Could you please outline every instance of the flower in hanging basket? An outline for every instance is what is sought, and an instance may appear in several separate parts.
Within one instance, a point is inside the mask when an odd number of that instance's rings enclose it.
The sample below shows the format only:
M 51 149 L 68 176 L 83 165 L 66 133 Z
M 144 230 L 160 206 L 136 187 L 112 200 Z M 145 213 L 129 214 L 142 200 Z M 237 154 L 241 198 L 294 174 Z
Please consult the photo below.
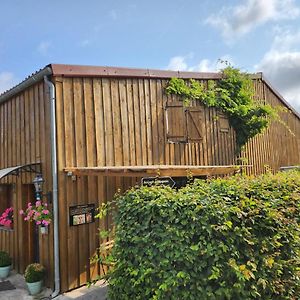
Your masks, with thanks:
M 1 225 L 8 228 L 12 228 L 13 224 L 13 207 L 9 207 L 11 208 L 8 208 L 4 211 L 0 217 L 0 225 Z
M 34 221 L 36 225 L 40 225 L 46 227 L 51 223 L 52 217 L 50 212 L 48 208 L 48 204 L 38 200 L 38 202 L 37 200 L 33 206 L 31 202 L 29 202 L 25 211 L 24 210 L 20 210 L 20 214 L 23 216 L 25 221 Z

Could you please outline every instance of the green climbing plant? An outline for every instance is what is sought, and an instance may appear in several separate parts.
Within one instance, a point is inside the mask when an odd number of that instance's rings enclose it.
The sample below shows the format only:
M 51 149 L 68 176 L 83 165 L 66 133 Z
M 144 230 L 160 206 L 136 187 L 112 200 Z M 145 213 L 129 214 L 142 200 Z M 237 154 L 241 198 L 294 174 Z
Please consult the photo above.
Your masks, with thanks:
M 234 128 L 236 132 L 237 152 L 240 153 L 243 147 L 251 138 L 260 133 L 269 125 L 272 120 L 279 119 L 279 115 L 277 109 L 267 104 L 262 104 L 262 101 L 254 101 L 254 93 L 253 84 L 249 74 L 242 72 L 237 68 L 228 66 L 221 70 L 221 79 L 217 81 L 212 80 L 208 80 L 207 85 L 193 79 L 187 81 L 177 78 L 172 78 L 169 82 L 166 88 L 166 93 L 170 95 L 178 95 L 183 100 L 184 105 L 188 106 L 191 100 L 196 100 L 201 101 L 205 106 L 217 108 L 221 110 L 228 116 L 230 124 Z

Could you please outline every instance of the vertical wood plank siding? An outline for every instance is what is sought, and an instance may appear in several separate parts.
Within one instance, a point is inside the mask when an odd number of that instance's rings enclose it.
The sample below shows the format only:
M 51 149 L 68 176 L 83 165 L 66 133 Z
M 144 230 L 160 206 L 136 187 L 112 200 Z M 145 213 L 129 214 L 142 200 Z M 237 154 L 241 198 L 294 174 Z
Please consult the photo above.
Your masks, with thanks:
M 78 226 L 69 226 L 69 207 L 73 205 L 94 203 L 98 206 L 112 199 L 117 190 L 124 191 L 129 187 L 140 183 L 140 178 L 126 178 L 78 177 L 75 182 L 64 174 L 63 169 L 68 166 L 114 166 L 167 164 L 216 165 L 228 165 L 236 163 L 235 146 L 235 132 L 230 126 L 228 130 L 221 130 L 222 125 L 220 112 L 213 108 L 208 108 L 192 100 L 191 106 L 201 108 L 202 130 L 201 141 L 190 143 L 169 143 L 166 138 L 167 132 L 165 110 L 167 103 L 178 101 L 177 97 L 165 95 L 164 89 L 168 79 L 140 78 L 59 77 L 53 78 L 56 88 L 56 96 L 59 186 L 59 217 L 61 290 L 66 291 L 84 284 L 87 280 L 96 276 L 100 270 L 98 265 L 89 265 L 89 257 L 94 254 L 99 243 L 97 232 L 99 221 L 91 224 Z M 48 94 L 43 83 L 38 83 L 5 102 L 0 104 L 0 169 L 40 161 L 46 182 L 44 192 L 51 191 L 50 122 L 50 111 Z M 281 112 L 281 117 L 294 135 L 281 123 L 275 122 L 262 134 L 252 139 L 246 146 L 242 156 L 252 167 L 247 169 L 247 174 L 259 174 L 266 171 L 266 165 L 276 171 L 282 166 L 300 164 L 300 119 L 290 112 Z M 18 212 L 28 201 L 31 196 L 28 187 L 35 174 L 23 173 L 18 176 L 9 176 L 2 179 L 0 183 L 13 184 L 14 230 L 4 230 L 0 228 L 0 249 L 9 251 L 13 257 L 15 269 L 21 273 L 29 262 L 32 247 L 29 240 L 30 227 L 22 219 Z M 50 235 L 40 235 L 40 260 L 48 269 L 48 283 L 52 284 L 53 272 L 53 226 L 50 226 Z M 274 106 L 285 107 L 270 88 L 260 80 L 255 80 L 254 85 L 257 101 L 267 102 Z M 113 223 L 110 217 L 100 223 L 102 229 L 108 228 Z M 206 85 L 206 80 L 200 80 Z
M 216 109 L 204 107 L 195 101 L 190 105 L 202 107 L 203 113 L 203 138 L 201 142 L 182 144 L 168 143 L 166 137 L 166 126 L 165 109 L 167 102 L 179 100 L 173 96 L 168 96 L 163 92 L 168 80 L 135 78 L 122 79 L 114 78 L 60 78 L 56 77 L 57 97 L 57 112 L 59 175 L 60 194 L 59 192 L 62 291 L 68 290 L 85 283 L 88 278 L 97 274 L 98 270 L 97 266 L 89 266 L 88 257 L 94 253 L 98 243 L 97 230 L 98 222 L 89 225 L 69 227 L 68 222 L 68 208 L 72 205 L 94 203 L 98 206 L 112 199 L 114 193 L 140 182 L 140 178 L 133 179 L 80 177 L 74 182 L 64 174 L 63 168 L 67 166 L 144 165 L 160 164 L 223 165 L 236 164 L 235 147 L 235 132 L 231 127 L 227 132 L 220 130 L 220 113 Z M 248 173 L 257 174 L 264 172 L 266 164 L 275 170 L 284 165 L 291 165 L 300 163 L 299 152 L 300 123 L 293 113 L 281 113 L 287 124 L 294 132 L 295 136 L 290 135 L 285 127 L 279 123 L 274 123 L 270 128 L 247 144 L 243 155 L 254 168 L 249 168 Z M 269 88 L 260 81 L 254 81 L 256 98 L 274 105 L 283 105 Z M 102 229 L 107 227 L 112 220 L 101 221 Z
M 43 175 L 46 181 L 45 183 L 44 192 L 51 190 L 51 178 L 50 137 L 50 128 L 49 103 L 48 96 L 45 91 L 45 87 L 43 83 L 38 83 L 0 105 L 0 169 L 37 162 L 41 162 Z M 29 225 L 23 219 L 19 214 L 19 210 L 25 207 L 28 202 L 34 202 L 34 199 L 30 199 L 27 193 L 24 192 L 32 182 L 35 174 L 31 173 L 22 173 L 18 176 L 8 176 L 0 180 L 0 184 L 13 184 L 14 229 L 10 230 L 5 230 L 0 227 L 0 249 L 8 251 L 13 258 L 13 266 L 19 272 L 23 273 L 27 264 L 31 263 L 30 257 L 33 245 L 28 236 Z M 39 236 L 40 242 L 40 261 L 47 268 L 48 274 L 48 284 L 53 276 L 52 259 L 53 261 L 52 246 L 52 226 L 50 226 L 50 235 Z

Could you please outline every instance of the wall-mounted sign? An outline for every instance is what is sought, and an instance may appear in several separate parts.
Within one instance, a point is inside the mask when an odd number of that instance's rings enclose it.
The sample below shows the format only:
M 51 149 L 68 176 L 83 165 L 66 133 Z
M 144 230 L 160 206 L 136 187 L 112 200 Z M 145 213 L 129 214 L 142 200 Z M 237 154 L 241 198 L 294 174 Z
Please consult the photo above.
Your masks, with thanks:
M 69 222 L 70 226 L 74 226 L 78 225 L 91 223 L 95 221 L 94 219 L 95 215 L 95 204 L 88 204 L 84 205 L 80 205 L 69 207 Z
M 144 179 L 143 177 L 141 181 L 142 185 L 147 186 L 159 185 L 170 186 L 172 189 L 175 185 L 175 181 L 170 177 L 145 177 Z

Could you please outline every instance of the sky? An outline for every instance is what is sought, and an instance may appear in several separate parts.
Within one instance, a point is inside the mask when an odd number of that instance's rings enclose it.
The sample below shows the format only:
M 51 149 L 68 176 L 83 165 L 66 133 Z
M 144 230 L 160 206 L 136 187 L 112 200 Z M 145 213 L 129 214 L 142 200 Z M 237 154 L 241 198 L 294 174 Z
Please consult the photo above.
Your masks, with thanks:
M 113 0 L 109 1 L 99 0 L 54 0 L 50 1 L 38 0 L 0 0 L 0 93 L 12 87 L 29 75 L 50 63 L 109 66 L 178 70 L 206 72 L 219 70 L 222 66 L 219 61 L 224 60 L 246 72 L 262 72 L 276 90 L 300 113 L 300 0 L 153 0 Z

